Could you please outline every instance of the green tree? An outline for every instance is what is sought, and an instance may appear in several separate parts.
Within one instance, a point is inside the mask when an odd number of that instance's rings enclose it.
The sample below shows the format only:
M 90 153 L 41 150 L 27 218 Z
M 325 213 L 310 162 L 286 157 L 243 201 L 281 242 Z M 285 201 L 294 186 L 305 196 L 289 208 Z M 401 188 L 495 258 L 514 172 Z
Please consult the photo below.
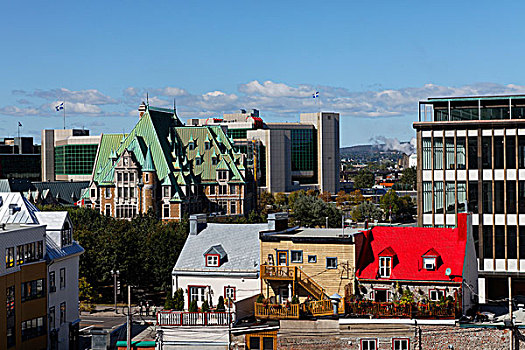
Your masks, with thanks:
M 397 222 L 412 221 L 412 216 L 415 215 L 415 206 L 410 196 L 399 197 L 395 190 L 390 189 L 380 200 L 380 205 L 384 212 L 386 217 L 393 222 Z
M 360 190 L 358 189 L 349 194 L 349 201 L 350 201 L 352 205 L 357 205 L 365 201 L 365 199 Z
M 280 192 L 278 193 L 276 193 L 274 197 L 275 197 L 275 204 L 281 209 L 287 206 L 287 197 L 284 193 Z
M 225 311 L 225 307 L 224 300 L 223 296 L 219 296 L 218 302 L 217 304 L 216 311 L 220 312 L 224 312 Z
M 189 305 L 188 312 L 198 312 L 198 309 L 197 300 L 192 300 Z
M 296 200 L 300 197 L 306 195 L 306 192 L 303 190 L 298 190 L 300 191 L 295 191 L 290 193 L 288 197 L 288 203 L 291 208 L 293 208 Z
M 415 189 L 417 184 L 417 172 L 415 167 L 410 167 L 403 170 L 402 175 L 400 181 L 403 185 L 410 186 L 411 189 Z
M 272 207 L 275 202 L 273 195 L 269 192 L 265 191 L 263 191 L 259 194 L 258 201 L 259 212 L 265 213 L 265 214 L 272 210 Z
M 164 305 L 164 309 L 169 310 L 170 310 L 174 309 L 173 304 L 173 299 L 171 295 L 171 291 L 168 291 L 167 294 L 166 299 Z
M 366 168 L 361 170 L 355 175 L 354 180 L 354 187 L 358 189 L 364 188 L 368 188 L 372 187 L 375 183 L 375 179 L 374 174 L 367 169 Z
M 337 208 L 334 204 L 325 202 L 318 197 L 306 196 L 302 196 L 295 201 L 293 211 L 295 220 L 299 222 L 301 225 L 311 227 L 324 227 L 326 224 L 326 217 L 329 217 L 329 227 L 340 227 L 341 223 L 342 211 Z
M 209 304 L 207 300 L 206 300 L 202 303 L 201 310 L 203 312 L 209 312 L 210 308 Z
M 383 214 L 381 210 L 375 205 L 369 201 L 365 201 L 356 206 L 351 213 L 353 221 L 362 222 L 367 218 L 370 220 L 381 220 Z
M 80 277 L 79 280 L 79 300 L 87 303 L 91 303 L 95 301 L 96 297 L 94 293 L 93 287 L 90 285 L 86 278 L 87 277 Z
M 173 309 L 178 311 L 182 311 L 184 308 L 184 290 L 180 288 L 176 290 L 173 297 Z

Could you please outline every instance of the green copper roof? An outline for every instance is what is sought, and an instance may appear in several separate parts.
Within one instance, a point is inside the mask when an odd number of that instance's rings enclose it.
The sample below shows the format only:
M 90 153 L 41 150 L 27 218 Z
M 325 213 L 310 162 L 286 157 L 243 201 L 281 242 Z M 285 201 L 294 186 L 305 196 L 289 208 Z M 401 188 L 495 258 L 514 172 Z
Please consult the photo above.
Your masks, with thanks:
M 132 154 L 143 171 L 155 171 L 162 185 L 174 185 L 176 194 L 172 200 L 184 200 L 184 194 L 179 187 L 191 184 L 216 182 L 216 169 L 226 169 L 232 172 L 230 181 L 243 183 L 244 179 L 239 169 L 243 169 L 230 140 L 220 126 L 184 126 L 171 110 L 149 107 L 129 134 L 102 135 L 101 141 L 93 173 L 93 181 L 101 185 L 111 185 L 114 180 L 114 168 L 126 150 Z M 212 156 L 220 156 L 220 164 L 213 165 L 211 160 Z M 194 149 L 185 148 L 190 142 L 194 142 Z M 201 163 L 197 166 L 196 157 L 201 157 Z M 209 149 L 204 145 L 209 141 Z
M 142 166 L 142 171 L 155 171 L 155 170 L 151 153 L 151 151 L 148 147 L 146 156 L 143 167 Z

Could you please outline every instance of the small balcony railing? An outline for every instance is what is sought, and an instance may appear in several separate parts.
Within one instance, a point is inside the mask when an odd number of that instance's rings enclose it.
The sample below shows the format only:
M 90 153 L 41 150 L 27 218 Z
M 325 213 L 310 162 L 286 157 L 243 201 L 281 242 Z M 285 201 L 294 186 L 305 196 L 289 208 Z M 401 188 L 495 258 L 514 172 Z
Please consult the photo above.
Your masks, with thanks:
M 333 302 L 329 299 L 320 300 L 310 301 L 304 304 L 305 306 L 305 311 L 309 312 L 314 316 L 318 316 L 333 315 Z M 339 314 L 345 314 L 345 305 L 344 298 L 339 301 L 337 312 Z
M 299 319 L 299 304 L 291 304 L 285 305 L 277 304 L 273 304 L 255 303 L 255 316 L 259 318 L 268 319 Z
M 172 311 L 159 311 L 156 316 L 157 326 L 228 326 L 233 320 L 233 313 L 223 312 L 194 312 Z
M 389 302 L 378 302 L 368 301 L 350 301 L 346 303 L 346 313 L 357 317 L 362 316 L 378 318 L 416 318 L 451 319 L 455 319 L 461 317 L 461 308 L 458 303 L 450 303 L 445 305 L 431 304 L 427 304 L 405 303 L 405 304 Z
M 296 276 L 296 266 L 285 266 L 265 265 L 261 265 L 261 278 L 265 279 L 280 280 L 295 280 Z

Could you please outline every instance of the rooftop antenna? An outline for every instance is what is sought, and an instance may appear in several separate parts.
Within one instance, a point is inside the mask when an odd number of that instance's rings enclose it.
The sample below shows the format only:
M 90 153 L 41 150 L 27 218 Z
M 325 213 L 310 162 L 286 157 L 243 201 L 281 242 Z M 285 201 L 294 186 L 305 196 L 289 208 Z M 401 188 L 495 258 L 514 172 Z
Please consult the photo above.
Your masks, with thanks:
M 149 107 L 149 94 L 147 91 L 147 104 Z
M 174 111 L 174 115 L 178 118 L 178 116 L 176 112 L 176 99 L 174 96 L 173 107 Z

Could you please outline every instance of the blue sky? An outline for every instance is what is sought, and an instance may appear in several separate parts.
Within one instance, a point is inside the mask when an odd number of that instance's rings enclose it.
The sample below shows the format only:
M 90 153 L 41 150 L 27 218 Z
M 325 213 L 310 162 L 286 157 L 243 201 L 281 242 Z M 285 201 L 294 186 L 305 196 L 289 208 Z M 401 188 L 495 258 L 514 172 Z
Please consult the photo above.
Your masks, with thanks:
M 53 111 L 53 104 L 66 99 L 67 127 L 87 127 L 92 133 L 129 131 L 137 120 L 137 108 L 148 91 L 151 105 L 169 106 L 176 97 L 180 118 L 212 116 L 241 109 L 258 108 L 266 121 L 297 121 L 301 112 L 311 112 L 320 109 L 310 94 L 319 89 L 321 110 L 341 112 L 341 145 L 345 146 L 372 142 L 383 137 L 409 141 L 414 135 L 411 124 L 417 117 L 417 101 L 432 96 L 507 93 L 525 93 L 524 47 L 520 43 L 524 33 L 522 16 L 525 6 L 524 2 L 440 1 L 438 5 L 425 1 L 170 1 L 163 2 L 115 1 L 77 2 L 73 1 L 12 1 L 3 4 L 3 12 L 0 99 L 0 135 L 15 136 L 18 120 L 23 123 L 22 134 L 39 137 L 42 128 L 62 128 L 62 115 Z

